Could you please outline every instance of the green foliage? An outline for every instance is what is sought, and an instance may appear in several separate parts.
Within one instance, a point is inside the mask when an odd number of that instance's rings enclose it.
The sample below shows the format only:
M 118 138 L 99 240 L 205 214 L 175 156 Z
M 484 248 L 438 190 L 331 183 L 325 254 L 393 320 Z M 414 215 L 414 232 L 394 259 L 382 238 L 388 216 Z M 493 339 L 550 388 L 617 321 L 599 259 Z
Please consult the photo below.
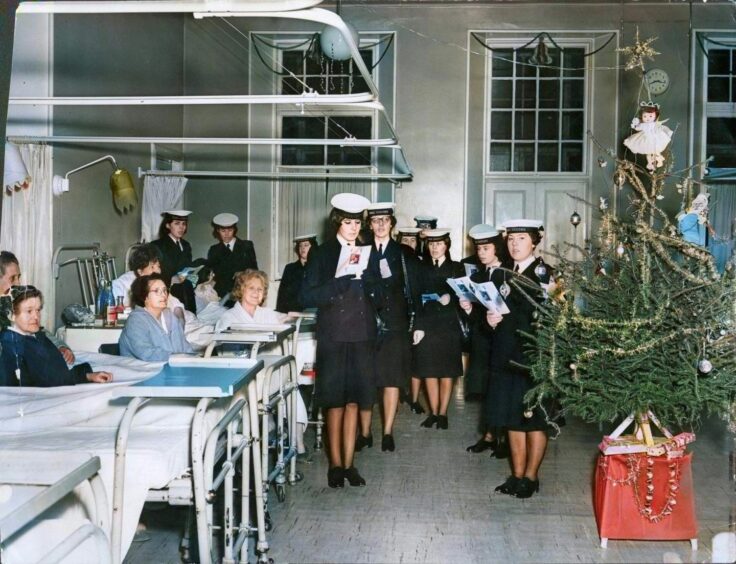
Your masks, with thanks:
M 719 276 L 711 256 L 704 248 L 681 241 L 667 215 L 657 206 L 657 197 L 664 189 L 665 174 L 654 175 L 628 161 L 620 160 L 616 172 L 622 174 L 635 191 L 629 219 L 617 219 L 603 206 L 598 248 L 585 250 L 568 247 L 559 253 L 557 268 L 561 291 L 540 308 L 538 330 L 531 338 L 530 368 L 536 385 L 527 398 L 536 403 L 556 398 L 565 412 L 591 422 L 610 422 L 627 416 L 631 413 L 652 410 L 665 425 L 695 425 L 704 413 L 727 413 L 736 389 L 736 276 L 731 266 Z M 712 363 L 712 371 L 699 371 L 700 360 Z M 583 260 L 567 258 L 576 252 Z

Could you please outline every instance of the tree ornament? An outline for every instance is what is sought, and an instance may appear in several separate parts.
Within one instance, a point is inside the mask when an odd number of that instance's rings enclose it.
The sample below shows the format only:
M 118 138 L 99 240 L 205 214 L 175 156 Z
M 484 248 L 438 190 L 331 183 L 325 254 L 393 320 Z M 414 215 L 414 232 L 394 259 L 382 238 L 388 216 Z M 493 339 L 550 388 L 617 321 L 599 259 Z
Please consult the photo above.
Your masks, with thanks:
M 711 372 L 713 368 L 712 364 L 709 360 L 704 358 L 705 359 L 701 359 L 698 363 L 698 370 L 703 374 L 707 374 Z
M 571 213 L 570 219 L 570 223 L 575 227 L 576 227 L 581 223 L 582 219 L 580 215 L 577 211 L 574 211 L 572 215 Z
M 625 173 L 620 169 L 622 168 L 617 168 L 613 176 L 613 181 L 615 185 L 619 188 L 621 188 L 625 182 L 626 178 Z
M 616 254 L 620 257 L 622 257 L 623 256 L 625 252 L 625 248 L 623 244 L 624 243 L 619 243 L 616 248 Z
M 608 162 L 602 157 L 598 157 L 597 161 L 598 165 L 600 168 L 604 168 L 607 166 Z
M 523 414 L 523 416 L 527 419 L 531 419 L 533 416 L 533 411 L 531 410 L 525 410 Z
M 510 287 L 506 281 L 504 279 L 504 281 L 499 288 L 499 292 L 504 299 L 507 298 L 511 291 Z
M 645 72 L 645 59 L 653 60 L 654 56 L 660 54 L 651 47 L 651 43 L 657 40 L 656 36 L 643 41 L 640 39 L 638 27 L 637 26 L 634 44 L 626 47 L 617 49 L 617 51 L 621 52 L 629 57 L 625 65 L 625 70 L 631 70 L 635 68 L 640 68 L 642 72 Z

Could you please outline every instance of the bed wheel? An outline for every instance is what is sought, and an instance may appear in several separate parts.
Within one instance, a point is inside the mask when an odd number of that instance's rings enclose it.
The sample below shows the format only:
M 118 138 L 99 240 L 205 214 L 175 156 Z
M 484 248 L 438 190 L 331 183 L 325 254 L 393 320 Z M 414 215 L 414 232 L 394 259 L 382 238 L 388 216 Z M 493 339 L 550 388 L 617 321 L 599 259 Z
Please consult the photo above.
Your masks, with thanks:
M 272 520 L 268 511 L 266 511 L 265 514 L 264 518 L 265 524 L 264 522 L 266 532 L 270 532 L 272 530 L 273 526 Z
M 286 497 L 285 486 L 280 484 L 276 486 L 276 495 L 279 502 L 283 502 Z

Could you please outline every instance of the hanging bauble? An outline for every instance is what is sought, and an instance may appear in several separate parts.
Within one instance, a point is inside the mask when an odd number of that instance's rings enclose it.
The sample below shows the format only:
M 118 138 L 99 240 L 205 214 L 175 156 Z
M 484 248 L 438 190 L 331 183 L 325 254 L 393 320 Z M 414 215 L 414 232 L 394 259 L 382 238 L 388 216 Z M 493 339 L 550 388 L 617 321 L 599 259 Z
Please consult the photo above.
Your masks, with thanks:
M 505 280 L 500 287 L 499 292 L 504 299 L 507 298 L 510 293 L 511 290 L 509 285 L 508 285 Z
M 625 248 L 623 244 L 624 243 L 619 243 L 616 248 L 616 253 L 619 257 L 623 256 L 625 252 Z
M 698 370 L 703 374 L 707 374 L 711 372 L 713 368 L 713 366 L 711 362 L 707 359 L 701 359 L 698 363 Z
M 544 263 L 542 262 L 541 262 L 535 267 L 534 272 L 537 277 L 541 279 L 545 277 L 547 275 L 548 271 Z
M 614 174 L 613 177 L 613 181 L 616 186 L 620 188 L 622 187 L 624 183 L 626 178 L 624 173 L 620 170 L 622 169 L 617 169 Z
M 533 416 L 533 411 L 531 410 L 526 410 L 523 412 L 523 416 L 527 419 L 531 419 Z
M 597 162 L 599 167 L 601 168 L 605 168 L 607 165 L 608 164 L 606 160 L 602 157 L 598 157 Z
M 577 211 L 574 211 L 572 215 L 570 217 L 570 223 L 575 227 L 576 227 L 581 223 L 582 219 L 580 215 Z
M 349 45 L 342 34 L 337 28 L 330 26 L 325 26 L 320 35 L 320 47 L 325 56 L 333 60 L 341 61 L 351 59 L 352 53 Z M 359 39 L 358 33 L 354 27 L 348 22 L 344 22 L 350 33 L 355 44 L 358 45 Z

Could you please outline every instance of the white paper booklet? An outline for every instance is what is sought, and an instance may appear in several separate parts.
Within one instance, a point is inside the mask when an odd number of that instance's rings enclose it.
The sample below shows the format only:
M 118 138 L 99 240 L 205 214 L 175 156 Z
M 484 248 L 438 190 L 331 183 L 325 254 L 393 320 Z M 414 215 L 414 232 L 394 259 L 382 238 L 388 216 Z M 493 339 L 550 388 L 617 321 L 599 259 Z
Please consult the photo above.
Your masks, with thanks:
M 336 278 L 348 275 L 353 275 L 360 276 L 367 267 L 371 250 L 371 246 L 343 246 L 338 260 L 338 264 L 335 275 Z
M 470 277 L 473 274 L 478 271 L 478 269 L 477 265 L 470 263 L 463 263 L 466 277 Z
M 473 302 L 478 302 L 478 300 L 474 294 L 472 287 L 473 283 L 468 276 L 454 279 L 449 277 L 446 281 L 456 294 L 458 299 Z
M 470 282 L 473 292 L 482 305 L 484 305 L 489 311 L 496 311 L 503 315 L 508 314 L 510 311 L 503 298 L 498 291 L 494 283 L 490 281 L 478 284 L 472 282 Z

